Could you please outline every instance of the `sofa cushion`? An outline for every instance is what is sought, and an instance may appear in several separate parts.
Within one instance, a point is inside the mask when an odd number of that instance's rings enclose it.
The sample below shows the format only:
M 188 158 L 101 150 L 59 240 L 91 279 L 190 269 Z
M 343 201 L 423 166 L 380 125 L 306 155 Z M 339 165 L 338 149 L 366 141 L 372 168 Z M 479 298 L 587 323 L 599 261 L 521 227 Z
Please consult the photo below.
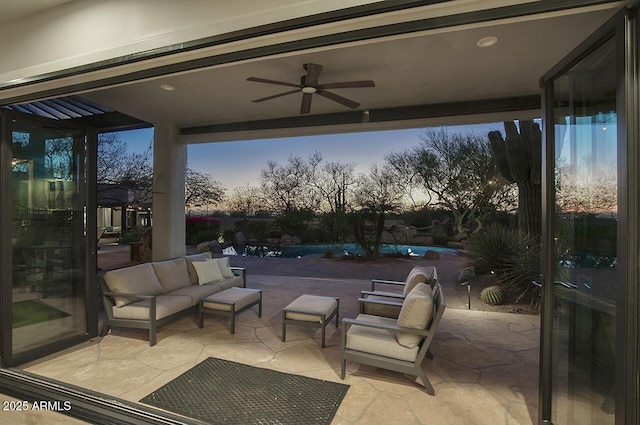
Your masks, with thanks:
M 157 277 L 151 264 L 149 263 L 142 264 L 106 272 L 104 278 L 110 292 L 130 294 L 155 295 L 161 294 L 164 290 Z M 114 296 L 114 301 L 118 307 L 135 302 L 135 299 Z
M 217 260 L 208 260 L 206 261 L 198 261 L 192 263 L 196 271 L 198 278 L 198 283 L 201 285 L 218 282 L 225 280 L 221 273 L 218 264 Z
M 200 299 L 204 298 L 219 292 L 223 289 L 217 284 L 211 284 L 207 285 L 190 285 L 186 287 L 178 289 L 165 295 L 188 296 L 191 298 L 191 305 L 197 305 Z
M 191 284 L 198 284 L 198 277 L 194 267 L 193 266 L 193 262 L 211 260 L 211 255 L 209 251 L 204 253 L 186 256 L 184 257 L 186 262 Z
M 422 282 L 424 283 L 428 283 L 430 279 L 430 274 L 426 267 L 416 266 L 410 271 L 405 281 L 405 285 L 403 291 L 403 295 L 406 297 L 417 284 Z
M 346 338 L 346 348 L 348 349 L 370 353 L 382 356 L 413 362 L 416 358 L 419 350 L 417 346 L 412 348 L 408 348 L 399 344 L 396 338 L 396 333 L 394 330 L 378 329 L 354 325 L 349 328 Z M 364 314 L 360 314 L 355 319 L 364 321 L 389 325 L 396 325 L 395 319 L 388 318 Z
M 175 313 L 182 311 L 191 307 L 192 305 L 190 297 L 186 296 L 162 295 L 156 296 L 156 319 L 161 319 Z M 144 320 L 149 320 L 149 300 L 141 300 L 130 304 L 113 308 L 113 317 L 119 319 Z
M 397 320 L 397 325 L 401 327 L 413 329 L 426 329 L 431 321 L 433 313 L 433 297 L 431 287 L 426 283 L 418 283 L 409 294 L 404 301 Z M 418 346 L 424 336 L 397 332 L 397 339 L 398 343 L 408 348 L 413 348 Z
M 185 258 L 178 258 L 171 260 L 151 263 L 160 283 L 164 289 L 164 293 L 177 289 L 191 285 L 190 278 L 187 269 Z
M 222 257 L 214 259 L 218 262 L 218 263 L 221 273 L 224 278 L 231 278 L 235 277 L 235 275 L 230 267 L 229 258 L 230 257 Z

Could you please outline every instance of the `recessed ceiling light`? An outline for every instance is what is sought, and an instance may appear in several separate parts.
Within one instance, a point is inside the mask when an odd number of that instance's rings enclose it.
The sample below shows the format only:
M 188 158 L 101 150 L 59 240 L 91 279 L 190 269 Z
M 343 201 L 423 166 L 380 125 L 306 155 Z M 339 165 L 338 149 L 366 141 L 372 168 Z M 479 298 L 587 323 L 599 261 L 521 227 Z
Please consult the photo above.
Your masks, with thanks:
M 494 36 L 489 36 L 487 37 L 481 38 L 481 39 L 477 41 L 476 45 L 481 48 L 488 47 L 495 45 L 498 41 L 498 38 Z
M 159 87 L 163 90 L 168 91 L 174 91 L 175 89 L 175 87 L 171 85 L 167 84 L 163 84 Z

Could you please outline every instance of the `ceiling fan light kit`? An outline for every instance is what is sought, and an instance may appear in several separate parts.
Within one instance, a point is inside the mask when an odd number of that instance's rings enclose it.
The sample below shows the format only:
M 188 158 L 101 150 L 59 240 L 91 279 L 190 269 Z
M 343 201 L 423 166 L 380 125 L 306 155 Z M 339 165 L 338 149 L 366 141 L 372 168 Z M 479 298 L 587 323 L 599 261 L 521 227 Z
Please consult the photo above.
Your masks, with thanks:
M 319 76 L 324 66 L 312 63 L 302 65 L 307 73 L 300 78 L 300 84 L 291 83 L 255 77 L 248 77 L 247 81 L 291 87 L 295 87 L 296 89 L 257 99 L 252 101 L 257 103 L 292 94 L 301 93 L 303 94 L 301 103 L 300 114 L 310 114 L 312 95 L 316 94 L 338 103 L 352 109 L 356 109 L 360 104 L 352 100 L 326 90 L 330 89 L 349 88 L 358 88 L 375 87 L 375 83 L 370 80 L 354 81 L 319 84 Z

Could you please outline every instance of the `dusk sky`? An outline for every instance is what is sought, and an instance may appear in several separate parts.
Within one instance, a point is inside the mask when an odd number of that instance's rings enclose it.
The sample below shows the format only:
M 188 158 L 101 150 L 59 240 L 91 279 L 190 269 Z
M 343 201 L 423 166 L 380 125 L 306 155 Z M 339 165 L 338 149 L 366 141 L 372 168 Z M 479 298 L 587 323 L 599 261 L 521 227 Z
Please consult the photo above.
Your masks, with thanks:
M 234 187 L 248 184 L 257 185 L 260 172 L 270 159 L 283 165 L 292 154 L 306 159 L 310 154 L 316 151 L 321 153 L 325 161 L 348 163 L 353 162 L 357 164 L 356 172 L 365 172 L 373 164 L 382 162 L 385 155 L 393 151 L 403 151 L 418 144 L 425 128 L 414 129 L 301 137 L 281 138 L 258 140 L 196 144 L 188 145 L 188 166 L 193 170 L 209 174 L 216 180 L 220 182 L 230 195 Z M 127 142 L 130 149 L 136 151 L 145 149 L 153 139 L 153 129 L 146 129 L 120 133 L 120 137 Z M 504 131 L 502 123 L 446 127 L 449 132 L 471 132 L 485 135 L 492 130 Z

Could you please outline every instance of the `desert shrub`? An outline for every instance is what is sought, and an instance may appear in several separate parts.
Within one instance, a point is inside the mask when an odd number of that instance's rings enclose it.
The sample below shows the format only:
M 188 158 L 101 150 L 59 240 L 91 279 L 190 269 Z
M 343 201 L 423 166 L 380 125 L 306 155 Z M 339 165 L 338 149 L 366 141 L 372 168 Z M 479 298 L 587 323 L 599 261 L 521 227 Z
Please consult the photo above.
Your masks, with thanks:
M 221 228 L 221 221 L 208 217 L 194 216 L 186 218 L 186 243 L 189 245 L 194 245 L 207 240 L 218 240 Z
M 233 242 L 233 241 L 235 237 L 235 232 L 231 229 L 225 229 L 223 232 L 223 240 L 226 242 Z
M 248 240 L 266 241 L 270 236 L 273 226 L 272 221 L 262 220 L 248 220 L 243 228 L 244 228 L 243 232 Z
M 219 237 L 219 231 L 211 230 L 203 230 L 191 235 L 187 239 L 187 245 L 196 245 L 202 242 L 209 241 L 217 241 Z

